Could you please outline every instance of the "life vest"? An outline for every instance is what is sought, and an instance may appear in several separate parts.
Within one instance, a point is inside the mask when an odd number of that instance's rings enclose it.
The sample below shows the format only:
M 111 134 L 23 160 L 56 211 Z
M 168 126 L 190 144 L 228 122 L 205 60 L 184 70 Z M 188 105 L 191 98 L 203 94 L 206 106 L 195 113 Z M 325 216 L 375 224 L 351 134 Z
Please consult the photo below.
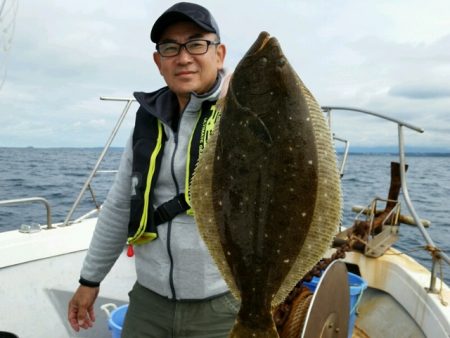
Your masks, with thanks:
M 157 237 L 156 227 L 158 222 L 155 222 L 155 210 L 152 204 L 153 191 L 160 167 L 165 142 L 164 129 L 161 121 L 151 115 L 141 107 L 137 112 L 133 140 L 133 152 L 131 206 L 128 230 L 128 244 L 141 244 L 149 242 Z M 220 117 L 220 113 L 213 102 L 205 101 L 198 113 L 198 117 L 189 141 L 186 159 L 185 190 L 181 199 L 186 206 L 184 210 L 189 214 L 194 215 L 190 205 L 189 189 L 192 176 L 199 156 L 206 145 L 216 122 Z

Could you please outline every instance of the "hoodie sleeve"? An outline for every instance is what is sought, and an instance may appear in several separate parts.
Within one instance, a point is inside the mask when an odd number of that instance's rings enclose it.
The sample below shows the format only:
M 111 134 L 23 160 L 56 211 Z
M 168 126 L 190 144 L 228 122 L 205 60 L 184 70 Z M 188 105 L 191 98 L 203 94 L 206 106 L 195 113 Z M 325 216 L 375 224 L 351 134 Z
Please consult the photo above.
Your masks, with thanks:
M 92 286 L 98 286 L 108 273 L 122 252 L 127 240 L 130 209 L 131 178 L 133 153 L 132 150 L 132 136 L 129 137 L 127 144 L 121 158 L 120 165 L 113 184 L 101 209 L 96 226 L 81 272 L 80 284 Z

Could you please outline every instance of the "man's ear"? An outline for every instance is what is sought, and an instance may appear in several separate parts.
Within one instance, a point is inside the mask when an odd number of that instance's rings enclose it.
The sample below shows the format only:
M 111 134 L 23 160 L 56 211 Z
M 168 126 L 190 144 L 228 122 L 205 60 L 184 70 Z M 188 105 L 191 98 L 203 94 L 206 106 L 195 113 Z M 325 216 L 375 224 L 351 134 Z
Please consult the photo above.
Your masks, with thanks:
M 153 55 L 153 57 L 154 61 L 158 68 L 160 72 L 161 75 L 161 56 L 158 52 L 154 52 Z
M 223 69 L 224 62 L 226 54 L 226 49 L 225 45 L 221 44 L 217 46 L 216 55 L 218 69 Z

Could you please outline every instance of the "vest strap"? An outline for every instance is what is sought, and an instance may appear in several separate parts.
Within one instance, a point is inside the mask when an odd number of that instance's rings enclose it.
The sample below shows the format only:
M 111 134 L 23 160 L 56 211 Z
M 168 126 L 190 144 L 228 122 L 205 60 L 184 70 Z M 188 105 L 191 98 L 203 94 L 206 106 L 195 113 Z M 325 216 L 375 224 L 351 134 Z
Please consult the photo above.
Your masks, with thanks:
M 170 200 L 165 202 L 156 208 L 154 215 L 154 223 L 156 226 L 162 224 L 171 220 L 176 216 L 190 209 L 190 207 L 186 201 L 184 193 L 181 193 Z

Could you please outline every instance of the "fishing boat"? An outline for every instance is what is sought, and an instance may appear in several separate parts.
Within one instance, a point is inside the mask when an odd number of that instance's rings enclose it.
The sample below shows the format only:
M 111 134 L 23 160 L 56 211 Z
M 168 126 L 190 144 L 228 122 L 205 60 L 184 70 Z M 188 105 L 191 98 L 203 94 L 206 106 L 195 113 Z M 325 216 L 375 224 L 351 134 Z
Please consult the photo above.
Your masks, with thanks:
M 343 224 L 336 235 L 335 248 L 330 247 L 330 255 L 336 252 L 339 243 L 353 237 L 350 229 L 355 229 L 355 224 L 365 224 L 370 231 L 359 241 L 363 249 L 346 251 L 344 258 L 339 258 L 350 272 L 364 280 L 368 288 L 361 291 L 354 306 L 356 320 L 352 333 L 352 337 L 422 337 L 439 338 L 450 337 L 450 290 L 442 275 L 443 266 L 448 266 L 450 260 L 446 253 L 436 246 L 425 227 L 426 222 L 419 217 L 409 197 L 406 177 L 404 129 L 409 129 L 421 133 L 423 129 L 381 114 L 356 108 L 327 106 L 322 108 L 331 124 L 338 111 L 353 111 L 364 117 L 371 116 L 387 123 L 395 123 L 398 128 L 398 172 L 401 192 L 410 216 L 400 214 L 399 200 L 368 197 L 368 207 L 358 207 L 354 224 Z M 67 320 L 67 304 L 78 284 L 79 271 L 95 227 L 98 208 L 74 220 L 73 215 L 82 197 L 91 185 L 102 162 L 134 99 L 130 98 L 101 98 L 124 103 L 125 106 L 96 163 L 64 221 L 56 224 L 52 223 L 51 206 L 44 198 L 26 196 L 22 199 L 0 201 L 0 207 L 20 204 L 24 209 L 31 203 L 40 203 L 47 209 L 47 225 L 43 226 L 32 224 L 19 229 L 0 233 L 0 337 L 43 338 L 87 337 L 104 338 L 111 337 L 112 332 L 108 325 L 111 308 L 127 304 L 128 293 L 136 279 L 133 258 L 126 256 L 126 248 L 102 284 L 100 295 L 96 302 L 96 322 L 92 329 L 76 333 L 70 327 Z M 401 221 L 416 225 L 417 235 L 423 238 L 424 249 L 431 257 L 431 266 L 426 268 L 409 255 L 391 247 L 395 242 L 403 240 L 398 226 Z M 349 142 L 334 134 L 335 141 L 344 143 L 344 149 L 339 166 L 343 176 L 349 153 Z M 319 324 L 319 331 L 311 336 L 342 337 L 336 332 L 329 336 Z M 379 205 L 386 203 L 385 216 L 380 216 Z M 324 318 L 331 318 L 323 307 Z M 322 325 L 333 326 L 329 320 Z M 339 290 L 339 285 L 333 285 L 333 289 Z M 307 316 L 306 321 L 315 319 Z

